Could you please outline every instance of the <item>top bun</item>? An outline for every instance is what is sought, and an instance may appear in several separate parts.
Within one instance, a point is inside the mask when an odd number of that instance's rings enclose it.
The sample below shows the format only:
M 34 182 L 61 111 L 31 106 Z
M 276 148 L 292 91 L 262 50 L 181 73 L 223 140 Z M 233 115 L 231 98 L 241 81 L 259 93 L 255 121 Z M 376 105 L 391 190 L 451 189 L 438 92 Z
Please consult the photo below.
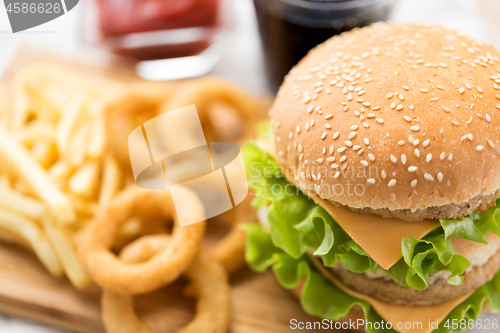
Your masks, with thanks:
M 420 220 L 424 218 L 454 218 L 491 205 L 499 195 L 500 181 L 499 137 L 500 129 L 500 53 L 493 46 L 457 32 L 439 26 L 416 24 L 378 23 L 365 28 L 356 29 L 334 37 L 315 48 L 289 72 L 270 111 L 278 160 L 295 175 L 295 183 L 303 189 L 316 192 L 322 197 L 338 204 L 408 220 Z

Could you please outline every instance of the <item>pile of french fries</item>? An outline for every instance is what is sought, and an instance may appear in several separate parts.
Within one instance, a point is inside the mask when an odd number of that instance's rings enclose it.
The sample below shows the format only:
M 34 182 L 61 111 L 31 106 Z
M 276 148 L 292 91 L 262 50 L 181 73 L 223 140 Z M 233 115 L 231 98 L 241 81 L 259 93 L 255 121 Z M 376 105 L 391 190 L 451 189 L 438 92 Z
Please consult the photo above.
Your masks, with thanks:
M 119 164 L 106 148 L 105 109 L 125 95 L 127 89 L 119 82 L 65 72 L 60 68 L 49 65 L 28 66 L 17 74 L 8 85 L 0 86 L 0 176 L 0 238 L 31 248 L 50 273 L 55 276 L 66 275 L 75 287 L 82 288 L 88 284 L 89 280 L 76 255 L 76 246 L 79 231 L 87 219 L 108 202 L 124 185 L 124 177 Z

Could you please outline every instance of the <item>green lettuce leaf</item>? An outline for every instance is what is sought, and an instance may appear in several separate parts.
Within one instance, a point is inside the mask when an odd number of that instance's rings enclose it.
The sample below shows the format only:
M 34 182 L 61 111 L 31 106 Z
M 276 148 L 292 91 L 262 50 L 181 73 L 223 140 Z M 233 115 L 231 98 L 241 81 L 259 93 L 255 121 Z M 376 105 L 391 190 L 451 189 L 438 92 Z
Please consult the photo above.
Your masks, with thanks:
M 272 236 L 257 224 L 249 224 L 243 226 L 247 234 L 246 251 L 246 259 L 252 269 L 261 273 L 271 266 L 278 281 L 284 288 L 291 289 L 297 287 L 304 279 L 304 284 L 300 298 L 301 306 L 310 315 L 335 321 L 345 317 L 352 307 L 357 305 L 363 310 L 366 322 L 373 323 L 365 327 L 366 333 L 378 333 L 397 332 L 393 329 L 376 329 L 374 323 L 381 323 L 383 319 L 376 312 L 369 303 L 346 294 L 318 272 L 315 269 L 305 256 L 294 258 L 273 244 Z M 500 272 L 492 280 L 478 289 L 468 298 L 456 307 L 439 326 L 433 333 L 457 333 L 465 330 L 458 328 L 454 330 L 452 324 L 453 320 L 459 321 L 464 320 L 468 321 L 477 319 L 484 305 L 489 303 L 489 311 L 495 313 L 500 312 Z
M 270 237 L 274 245 L 292 258 L 300 260 L 307 251 L 312 251 L 314 255 L 320 257 L 326 267 L 332 267 L 340 261 L 348 270 L 358 273 L 370 271 L 376 272 L 381 268 L 360 246 L 356 244 L 325 210 L 285 179 L 279 165 L 269 154 L 254 143 L 249 143 L 243 149 L 243 155 L 249 179 L 249 185 L 255 193 L 254 206 L 258 209 L 267 206 Z M 426 276 L 431 276 L 442 270 L 450 271 L 450 275 L 447 281 L 451 284 L 458 285 L 463 283 L 462 275 L 471 264 L 466 258 L 454 252 L 449 239 L 450 235 L 486 244 L 485 236 L 490 232 L 494 232 L 500 236 L 500 210 L 498 205 L 481 214 L 474 213 L 461 220 L 441 220 L 441 226 L 421 239 L 407 237 L 402 242 L 403 258 L 385 272 L 398 284 L 420 290 L 428 287 Z

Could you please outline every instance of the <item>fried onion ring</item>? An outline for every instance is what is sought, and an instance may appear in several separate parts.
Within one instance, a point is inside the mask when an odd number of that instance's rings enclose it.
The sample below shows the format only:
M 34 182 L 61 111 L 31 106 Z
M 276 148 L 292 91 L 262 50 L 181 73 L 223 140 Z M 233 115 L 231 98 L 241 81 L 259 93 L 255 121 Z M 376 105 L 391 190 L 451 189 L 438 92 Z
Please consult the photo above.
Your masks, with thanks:
M 191 322 L 176 332 L 179 333 L 196 333 L 200 332 L 223 333 L 228 330 L 230 318 L 230 288 L 227 275 L 223 269 L 222 265 L 206 254 L 200 254 L 184 274 L 191 282 L 196 294 L 199 298 L 197 304 L 197 313 Z M 120 295 L 104 289 L 102 297 L 102 317 L 107 333 L 156 333 L 147 324 L 139 320 L 134 311 L 132 297 Z M 148 255 L 152 256 L 166 246 L 172 240 L 166 235 L 157 235 L 145 236 L 130 244 L 120 252 L 120 259 L 127 263 L 137 263 L 148 259 Z
M 80 244 L 79 254 L 82 262 L 92 280 L 101 287 L 120 294 L 131 295 L 145 293 L 152 291 L 177 279 L 182 272 L 186 270 L 197 255 L 201 241 L 204 235 L 206 225 L 205 221 L 186 227 L 180 227 L 171 196 L 168 191 L 160 190 L 146 190 L 133 186 L 118 194 L 87 226 Z M 138 216 L 146 219 L 159 214 L 166 218 L 173 218 L 174 225 L 171 237 L 172 239 L 168 246 L 145 262 L 134 264 L 128 264 L 118 259 L 110 250 L 122 224 L 126 222 L 131 216 Z M 191 203 L 193 217 L 202 220 L 204 216 L 203 207 L 198 197 L 188 189 L 182 188 L 182 201 Z

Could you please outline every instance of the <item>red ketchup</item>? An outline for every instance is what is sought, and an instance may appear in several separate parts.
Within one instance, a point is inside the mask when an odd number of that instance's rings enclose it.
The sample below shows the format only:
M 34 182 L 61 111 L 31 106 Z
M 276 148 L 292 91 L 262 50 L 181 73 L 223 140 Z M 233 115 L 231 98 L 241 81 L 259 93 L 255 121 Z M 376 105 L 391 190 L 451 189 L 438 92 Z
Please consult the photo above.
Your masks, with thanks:
M 201 27 L 202 28 L 215 28 L 218 23 L 219 0 L 97 0 L 97 5 L 99 12 L 99 26 L 102 37 L 106 40 L 113 40 L 111 51 L 117 54 L 141 60 L 149 60 L 193 55 L 201 52 L 210 45 L 210 37 L 189 38 L 190 40 L 179 38 L 179 40 L 167 40 L 167 43 L 162 43 L 161 35 L 151 36 L 144 36 L 144 41 L 137 46 L 121 45 L 120 39 L 132 34 L 166 31 L 177 29 Z M 147 39 L 151 39 L 151 43 L 147 43 Z

